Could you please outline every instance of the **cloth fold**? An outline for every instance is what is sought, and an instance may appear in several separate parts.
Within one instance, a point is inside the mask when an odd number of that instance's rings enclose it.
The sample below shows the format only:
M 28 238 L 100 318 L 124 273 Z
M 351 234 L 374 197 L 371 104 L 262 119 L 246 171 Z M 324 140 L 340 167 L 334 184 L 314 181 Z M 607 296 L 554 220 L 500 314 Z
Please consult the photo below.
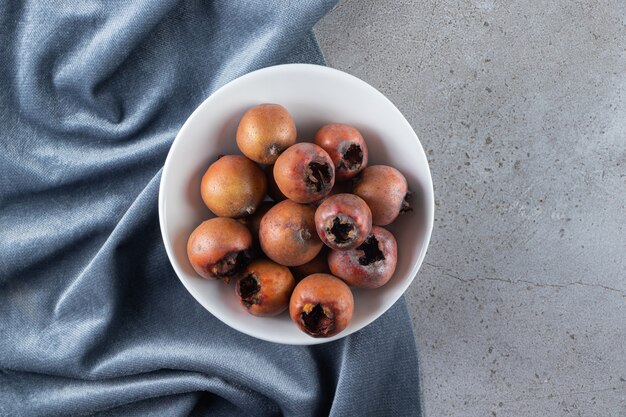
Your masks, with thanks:
M 371 326 L 339 341 L 311 347 L 281 345 L 260 341 L 234 331 L 209 314 L 187 293 L 170 266 L 159 233 L 157 203 L 160 170 L 177 131 L 194 108 L 221 85 L 252 70 L 279 63 L 300 62 L 324 63 L 311 28 L 333 6 L 333 1 L 236 1 L 188 2 L 162 1 L 104 2 L 20 1 L 0 3 L 0 288 L 0 416 L 110 415 L 129 416 L 228 415 L 285 416 L 420 415 L 417 357 L 409 319 L 403 298 Z

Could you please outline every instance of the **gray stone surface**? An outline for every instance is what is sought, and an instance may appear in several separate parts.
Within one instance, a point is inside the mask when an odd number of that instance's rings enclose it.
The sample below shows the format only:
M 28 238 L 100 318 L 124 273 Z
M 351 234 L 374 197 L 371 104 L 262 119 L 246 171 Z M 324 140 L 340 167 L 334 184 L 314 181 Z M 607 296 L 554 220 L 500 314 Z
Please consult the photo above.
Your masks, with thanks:
M 360 77 L 381 90 L 397 105 L 413 126 L 429 156 L 436 197 L 436 223 L 426 261 L 407 294 L 420 355 L 424 416 L 455 416 L 626 416 L 626 4 L 625 0 L 555 1 L 434 0 L 408 1 L 347 0 L 339 4 L 315 29 L 329 65 Z

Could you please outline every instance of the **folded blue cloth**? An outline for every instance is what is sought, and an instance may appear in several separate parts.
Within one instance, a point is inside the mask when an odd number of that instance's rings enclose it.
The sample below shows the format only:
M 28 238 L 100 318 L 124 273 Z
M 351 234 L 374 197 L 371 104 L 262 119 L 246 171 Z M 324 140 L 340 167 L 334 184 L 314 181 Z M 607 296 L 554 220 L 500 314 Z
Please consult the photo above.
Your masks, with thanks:
M 274 64 L 293 62 L 323 62 L 310 28 L 333 4 L 329 1 L 115 1 L 0 1 L 0 386 L 0 416 L 108 415 L 131 416 L 226 415 L 287 416 L 399 416 L 420 414 L 417 357 L 409 319 L 403 299 L 371 326 L 339 341 L 312 347 L 285 346 L 259 341 L 229 328 L 207 312 L 188 294 L 175 275 L 165 253 L 158 226 L 157 201 L 160 170 L 176 132 L 195 107 L 221 85 L 249 71 Z

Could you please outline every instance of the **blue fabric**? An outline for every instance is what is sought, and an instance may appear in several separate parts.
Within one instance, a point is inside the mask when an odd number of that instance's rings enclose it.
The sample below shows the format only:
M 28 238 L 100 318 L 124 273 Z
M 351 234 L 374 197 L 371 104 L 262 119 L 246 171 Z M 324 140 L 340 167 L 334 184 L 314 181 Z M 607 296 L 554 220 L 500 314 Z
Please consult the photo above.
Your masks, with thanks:
M 259 341 L 228 328 L 203 309 L 185 290 L 171 268 L 160 237 L 157 209 L 159 172 L 175 134 L 192 110 L 219 86 L 240 75 L 260 67 L 289 62 L 323 62 L 310 29 L 332 5 L 329 1 L 131 1 L 31 1 L 0 1 L 0 416 L 78 415 L 161 416 L 195 415 L 316 416 L 419 415 L 417 356 L 409 319 L 403 299 L 371 326 L 338 342 L 312 347 L 285 346 Z

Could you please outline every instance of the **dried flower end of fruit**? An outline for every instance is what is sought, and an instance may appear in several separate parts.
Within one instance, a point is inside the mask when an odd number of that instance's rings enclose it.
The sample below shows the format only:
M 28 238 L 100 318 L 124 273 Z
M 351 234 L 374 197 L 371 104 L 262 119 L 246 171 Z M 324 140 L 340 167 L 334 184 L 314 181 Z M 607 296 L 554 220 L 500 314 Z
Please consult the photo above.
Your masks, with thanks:
M 361 169 L 363 158 L 363 150 L 360 145 L 356 144 L 350 144 L 341 154 L 341 158 L 338 164 L 338 169 L 342 171 L 357 171 Z
M 237 276 L 251 260 L 251 250 L 243 250 L 245 251 L 233 252 L 226 255 L 209 268 L 211 275 L 228 283 L 232 277 Z
M 405 213 L 413 211 L 410 201 L 413 194 L 409 189 L 402 200 L 401 207 L 399 213 Z
M 314 304 L 308 303 L 304 305 L 303 310 L 300 316 L 300 322 L 303 329 L 310 335 L 314 337 L 327 337 L 328 334 L 333 332 L 335 326 L 334 319 L 334 315 L 329 308 L 320 304 Z
M 331 178 L 332 180 L 332 173 L 330 165 L 327 163 L 312 162 L 307 164 L 305 170 L 305 183 L 307 186 L 310 193 L 328 193 L 332 187 Z
M 370 265 L 376 262 L 382 261 L 386 260 L 384 254 L 381 250 L 378 241 L 374 235 L 370 235 L 363 244 L 362 244 L 356 249 L 363 252 L 363 255 L 359 257 L 359 263 L 364 266 Z
M 352 243 L 358 235 L 358 231 L 354 221 L 351 217 L 339 212 L 337 216 L 326 221 L 324 228 L 324 235 L 329 242 L 341 248 Z
M 241 278 L 237 287 L 237 293 L 241 299 L 242 303 L 246 308 L 250 308 L 251 306 L 259 303 L 259 294 L 260 288 L 257 277 L 253 274 L 248 274 Z

